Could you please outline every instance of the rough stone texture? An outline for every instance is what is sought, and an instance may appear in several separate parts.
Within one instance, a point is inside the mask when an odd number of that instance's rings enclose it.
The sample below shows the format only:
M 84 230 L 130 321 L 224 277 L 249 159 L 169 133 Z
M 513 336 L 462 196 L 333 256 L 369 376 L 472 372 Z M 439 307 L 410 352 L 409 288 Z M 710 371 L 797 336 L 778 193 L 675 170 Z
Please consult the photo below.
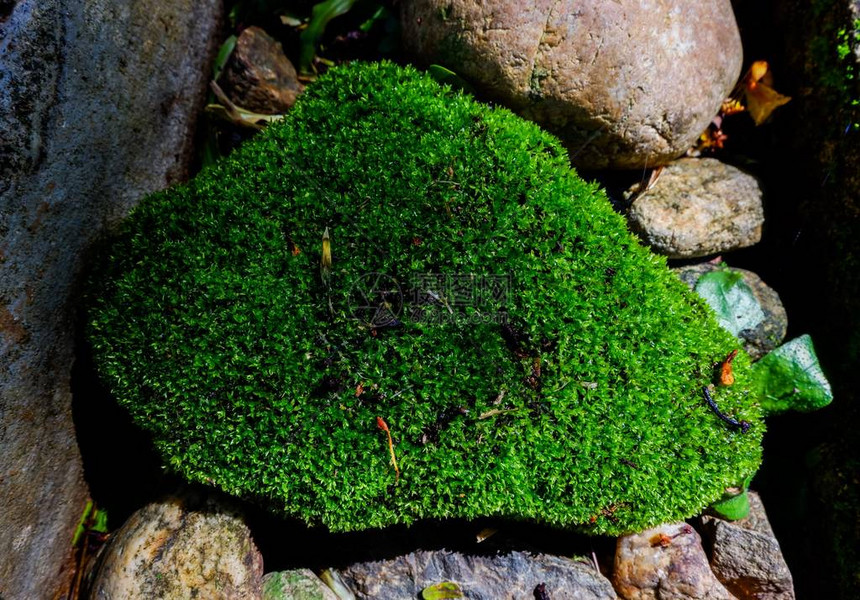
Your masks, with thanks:
M 740 74 L 742 55 L 740 37 L 729 0 L 706 0 L 691 3 L 680 0 L 542 0 L 526 3 L 509 0 L 413 0 L 402 4 L 403 43 L 424 62 L 441 64 L 477 84 L 487 95 L 558 134 L 569 147 L 575 166 L 582 168 L 640 168 L 664 163 L 682 154 L 709 123 Z
M 160 2 L 148 0 L 132 3 L 106 0 L 22 0 L 3 3 L 0 19 L 0 285 L 0 505 L 0 537 L 6 541 L 0 554 L 0 595 L 6 600 L 52 598 L 69 577 L 70 541 L 87 497 L 72 422 L 69 380 L 73 354 L 72 320 L 75 288 L 85 249 L 104 227 L 125 215 L 141 195 L 184 177 L 191 151 L 190 131 L 202 99 L 221 8 L 216 0 Z
M 253 600 L 262 598 L 263 562 L 246 526 L 239 516 L 212 500 L 200 501 L 183 498 L 148 505 L 134 513 L 114 535 L 102 556 L 89 597 L 93 600 L 113 599 L 132 600 L 151 600 L 157 598 L 205 598 L 209 600 Z
M 497 556 L 471 556 L 443 550 L 439 551 L 419 551 L 390 560 L 355 564 L 340 572 L 344 580 L 358 598 L 381 600 L 400 600 L 417 597 L 426 586 L 448 581 L 458 583 L 467 599 L 474 600 L 520 600 L 534 597 L 535 587 L 543 583 L 550 598 L 557 600 L 615 599 L 616 595 L 610 582 L 587 563 L 541 554 L 533 555 L 517 551 Z
M 712 548 L 711 555 L 711 566 L 718 579 L 740 600 L 791 600 L 795 598 L 792 577 L 770 525 L 760 498 L 755 492 L 749 491 L 750 513 L 748 517 L 732 522 L 709 516 L 703 517 L 703 523 Z
M 636 534 L 620 537 L 617 541 L 613 578 L 616 591 L 626 600 L 664 600 L 680 599 L 725 600 L 734 598 L 716 578 L 710 568 L 698 534 L 692 527 L 684 523 L 667 524 Z
M 745 283 L 749 286 L 762 309 L 765 318 L 756 328 L 741 331 L 739 337 L 743 340 L 744 348 L 753 360 L 757 360 L 778 346 L 785 338 L 788 323 L 786 311 L 777 292 L 768 286 L 757 274 L 743 269 L 731 268 L 730 270 L 741 275 Z M 725 268 L 713 263 L 703 263 L 674 269 L 678 276 L 693 289 L 701 276 Z
M 296 70 L 284 53 L 281 45 L 260 28 L 253 26 L 244 30 L 239 36 L 234 50 L 224 69 L 221 79 L 225 91 L 237 105 L 251 111 L 263 114 L 278 114 L 290 109 L 304 87 L 298 82 Z
M 337 596 L 309 569 L 298 569 L 287 571 L 277 572 L 266 574 L 263 579 L 263 587 L 262 596 L 263 600 L 338 600 Z
M 762 192 L 755 178 L 734 167 L 711 158 L 683 158 L 666 166 L 654 184 L 635 199 L 628 213 L 631 228 L 656 252 L 672 258 L 692 258 L 725 252 L 753 245 L 760 240 L 763 221 Z

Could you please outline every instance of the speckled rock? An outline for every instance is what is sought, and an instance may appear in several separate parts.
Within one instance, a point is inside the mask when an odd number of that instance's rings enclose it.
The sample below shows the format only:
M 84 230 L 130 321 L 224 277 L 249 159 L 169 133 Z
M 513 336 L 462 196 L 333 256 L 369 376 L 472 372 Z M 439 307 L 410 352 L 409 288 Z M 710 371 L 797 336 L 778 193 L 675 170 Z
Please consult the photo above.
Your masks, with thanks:
M 686 2 L 682 0 L 539 0 L 527 3 L 510 0 L 412 0 L 402 4 L 401 16 L 405 46 L 426 63 L 439 63 L 470 80 L 487 95 L 558 134 L 569 147 L 574 165 L 581 168 L 640 168 L 664 163 L 682 154 L 706 127 L 740 75 L 742 56 L 740 37 L 729 0 Z
M 422 590 L 430 585 L 446 582 L 458 583 L 465 597 L 471 600 L 519 600 L 535 597 L 535 588 L 543 583 L 548 596 L 554 600 L 614 600 L 616 596 L 611 584 L 588 563 L 543 554 L 533 555 L 522 552 L 516 552 L 495 556 L 473 556 L 443 550 L 439 551 L 419 551 L 390 560 L 362 563 L 351 566 L 341 572 L 344 581 L 360 599 L 399 600 L 418 598 Z
M 634 200 L 628 215 L 631 228 L 656 252 L 672 258 L 691 258 L 726 252 L 756 244 L 760 239 L 764 219 L 761 188 L 755 178 L 734 167 L 711 158 L 685 158 L 667 165 L 652 186 Z
M 787 314 L 777 292 L 771 288 L 755 273 L 742 269 L 731 268 L 730 270 L 740 274 L 746 284 L 750 287 L 764 314 L 764 320 L 753 329 L 742 330 L 739 335 L 746 351 L 753 359 L 757 360 L 778 346 L 784 340 L 787 330 Z M 692 290 L 702 275 L 725 268 L 713 263 L 704 263 L 681 267 L 673 270 Z
M 0 556 L 0 596 L 7 600 L 64 597 L 73 573 L 72 535 L 84 509 L 87 494 L 72 416 L 71 370 L 74 358 L 74 318 L 80 274 L 89 244 L 122 218 L 143 195 L 184 178 L 192 156 L 195 116 L 202 105 L 223 4 L 216 0 L 135 1 L 105 0 L 8 0 L 0 2 L 0 249 L 0 419 L 0 539 L 5 540 Z
M 212 500 L 200 501 L 184 498 L 150 504 L 139 510 L 115 533 L 101 559 L 89 598 L 93 600 L 151 600 L 155 598 L 205 598 L 209 600 L 253 600 L 262 598 L 263 562 L 247 527 L 239 516 L 228 508 Z
M 711 566 L 718 579 L 740 600 L 794 600 L 793 579 L 768 520 L 761 500 L 757 493 L 749 491 L 750 513 L 746 518 L 731 522 L 709 516 L 703 517 L 703 525 L 711 546 Z
M 734 598 L 716 578 L 710 568 L 698 534 L 691 526 L 685 523 L 667 524 L 636 534 L 620 537 L 617 541 L 613 580 L 617 592 L 624 600 L 682 600 L 687 599 L 710 600 L 730 600 Z
M 282 113 L 291 108 L 304 86 L 298 82 L 296 70 L 283 51 L 282 45 L 260 28 L 253 26 L 247 28 L 239 35 L 234 50 L 223 71 L 220 82 L 231 100 L 244 109 L 263 114 L 277 114 Z
M 263 579 L 262 600 L 338 600 L 337 596 L 309 569 L 297 569 L 266 574 Z

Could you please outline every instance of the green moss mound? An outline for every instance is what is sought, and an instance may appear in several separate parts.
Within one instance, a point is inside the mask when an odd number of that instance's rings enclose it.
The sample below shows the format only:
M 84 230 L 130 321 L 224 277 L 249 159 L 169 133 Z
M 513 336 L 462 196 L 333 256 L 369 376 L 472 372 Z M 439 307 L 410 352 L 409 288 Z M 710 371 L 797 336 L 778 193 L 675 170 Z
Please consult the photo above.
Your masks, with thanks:
M 333 70 L 312 86 L 288 117 L 188 184 L 149 197 L 129 218 L 102 271 L 87 330 L 98 368 L 115 396 L 153 437 L 168 464 L 191 481 L 212 483 L 232 494 L 264 502 L 280 512 L 337 530 L 359 530 L 426 518 L 503 516 L 614 534 L 692 515 L 753 473 L 760 461 L 761 414 L 747 391 L 749 364 L 744 354 L 734 361 L 737 384 L 713 392 L 723 412 L 754 423 L 747 434 L 731 428 L 708 409 L 700 389 L 713 378 L 713 367 L 738 343 L 718 326 L 707 309 L 653 254 L 638 245 L 598 189 L 575 176 L 557 139 L 506 111 L 488 108 L 413 71 L 388 64 L 357 64 Z M 379 416 L 389 426 L 401 474 L 397 479 Z M 330 231 L 332 267 L 321 273 L 322 237 Z

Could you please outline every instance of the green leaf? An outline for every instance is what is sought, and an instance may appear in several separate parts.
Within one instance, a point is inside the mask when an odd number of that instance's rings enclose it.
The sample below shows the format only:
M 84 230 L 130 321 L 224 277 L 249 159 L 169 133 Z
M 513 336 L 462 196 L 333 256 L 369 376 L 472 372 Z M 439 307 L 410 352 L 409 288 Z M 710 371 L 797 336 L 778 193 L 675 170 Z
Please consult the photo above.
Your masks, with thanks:
M 743 330 L 752 329 L 759 325 L 765 318 L 764 312 L 749 286 L 744 282 L 741 274 L 727 270 L 721 270 L 703 275 L 696 284 L 695 290 L 708 304 L 716 314 L 719 324 L 724 328 L 736 336 Z
M 95 532 L 102 533 L 108 533 L 107 517 L 108 519 L 107 510 L 97 509 L 94 514 L 93 523 L 90 529 Z
M 465 597 L 459 585 L 453 582 L 441 582 L 424 588 L 421 593 L 422 600 L 444 600 L 461 598 Z
M 454 72 L 438 64 L 433 64 L 428 67 L 427 71 L 437 82 L 450 85 L 454 90 L 461 90 L 470 93 L 474 93 L 474 88 L 465 80 Z
M 829 404 L 833 397 L 831 387 L 819 364 L 810 335 L 803 335 L 788 342 L 769 353 L 753 365 L 752 375 L 754 388 L 758 393 L 762 407 L 768 414 L 776 414 L 791 410 L 807 412 L 821 408 Z
M 741 519 L 748 516 L 750 508 L 747 490 L 745 489 L 742 493 L 717 502 L 710 506 L 711 511 L 721 518 L 732 521 Z
M 224 67 L 232 54 L 235 48 L 238 39 L 236 35 L 231 35 L 222 44 L 214 61 L 212 69 L 212 77 L 213 81 L 217 81 L 220 77 Z
M 93 502 L 88 499 L 78 524 L 73 535 L 72 547 L 76 547 L 86 529 L 86 524 L 89 518 L 93 508 Z
M 310 21 L 307 27 L 301 34 L 300 69 L 303 74 L 311 71 L 311 67 L 316 51 L 317 44 L 329 22 L 334 18 L 348 12 L 356 0 L 327 0 L 314 5 Z

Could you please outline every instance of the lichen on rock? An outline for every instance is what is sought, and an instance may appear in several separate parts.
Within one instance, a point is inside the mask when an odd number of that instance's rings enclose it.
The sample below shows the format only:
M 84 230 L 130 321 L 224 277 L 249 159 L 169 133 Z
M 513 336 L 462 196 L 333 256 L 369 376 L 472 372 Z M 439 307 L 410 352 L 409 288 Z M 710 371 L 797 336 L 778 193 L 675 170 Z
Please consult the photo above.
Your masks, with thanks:
M 558 140 L 505 110 L 491 109 L 408 68 L 382 63 L 336 67 L 308 89 L 286 118 L 189 183 L 150 197 L 133 213 L 98 271 L 87 330 L 98 369 L 112 392 L 154 440 L 168 465 L 185 476 L 333 530 L 360 530 L 428 518 L 500 516 L 615 534 L 693 515 L 754 472 L 760 462 L 761 412 L 748 391 L 749 359 L 743 353 L 734 361 L 736 384 L 713 393 L 723 411 L 753 424 L 747 433 L 727 427 L 706 405 L 700 390 L 711 381 L 713 365 L 739 346 L 695 295 L 631 235 L 598 188 L 575 175 Z M 325 231 L 331 258 L 321 267 Z

